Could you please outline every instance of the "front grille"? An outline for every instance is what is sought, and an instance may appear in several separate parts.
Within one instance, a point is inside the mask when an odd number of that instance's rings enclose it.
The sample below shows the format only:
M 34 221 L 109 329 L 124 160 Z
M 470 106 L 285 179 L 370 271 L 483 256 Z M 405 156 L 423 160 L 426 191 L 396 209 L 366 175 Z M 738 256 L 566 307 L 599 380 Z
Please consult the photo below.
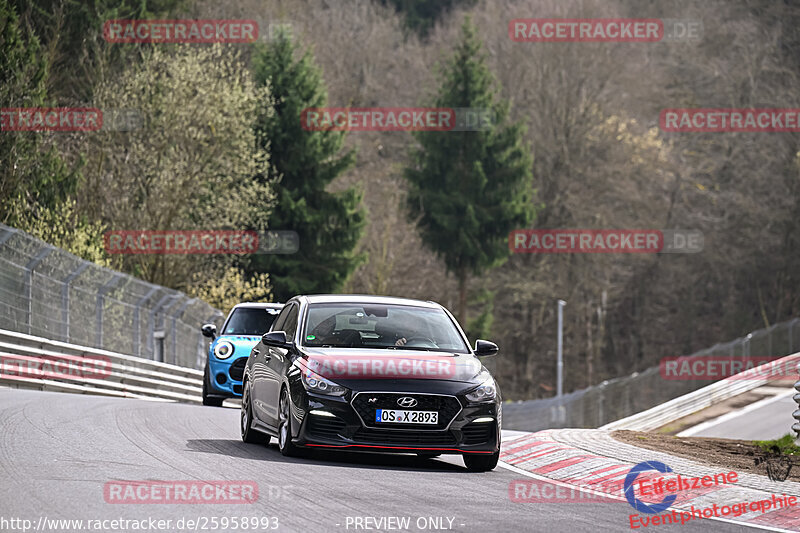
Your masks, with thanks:
M 245 367 L 248 359 L 243 357 L 238 359 L 232 363 L 229 370 L 229 374 L 232 380 L 237 381 L 241 381 L 243 377 Z
M 424 394 L 390 393 L 381 392 L 377 393 L 366 392 L 357 394 L 352 401 L 352 405 L 367 427 L 374 428 L 392 427 L 421 429 L 426 430 L 444 430 L 452 420 L 461 410 L 461 405 L 457 397 Z M 439 412 L 437 425 L 421 424 L 417 425 L 401 424 L 375 424 L 376 409 L 393 409 L 423 411 L 435 411 Z M 398 405 L 397 400 L 403 397 L 411 397 L 418 401 L 416 406 L 405 408 Z
M 345 429 L 345 422 L 338 418 L 324 417 L 309 414 L 307 426 L 307 433 L 312 437 L 340 440 L 339 434 Z
M 405 431 L 382 429 L 360 428 L 353 437 L 353 441 L 358 444 L 385 445 L 392 445 L 412 447 L 443 446 L 456 446 L 456 440 L 451 431 L 441 432 L 431 432 Z
M 475 445 L 487 443 L 491 438 L 494 427 L 494 423 L 479 423 L 468 425 L 462 428 L 463 438 L 463 445 Z

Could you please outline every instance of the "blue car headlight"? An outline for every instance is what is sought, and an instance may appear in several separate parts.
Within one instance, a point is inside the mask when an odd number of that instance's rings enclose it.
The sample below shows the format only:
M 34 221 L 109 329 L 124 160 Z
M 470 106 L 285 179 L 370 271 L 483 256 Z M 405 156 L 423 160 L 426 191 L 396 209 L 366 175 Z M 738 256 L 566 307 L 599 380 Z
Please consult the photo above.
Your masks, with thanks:
M 228 341 L 220 341 L 215 345 L 214 350 L 214 354 L 217 358 L 222 360 L 227 359 L 232 355 L 234 351 L 234 347 L 232 343 Z

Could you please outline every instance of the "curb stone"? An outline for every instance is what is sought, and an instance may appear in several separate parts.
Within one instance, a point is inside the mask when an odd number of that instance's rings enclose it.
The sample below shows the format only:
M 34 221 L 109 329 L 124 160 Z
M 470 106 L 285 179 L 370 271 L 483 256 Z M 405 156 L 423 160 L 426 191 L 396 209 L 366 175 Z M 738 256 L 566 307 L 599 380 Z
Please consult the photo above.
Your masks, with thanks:
M 616 441 L 608 431 L 585 429 L 557 429 L 528 434 L 504 441 L 501 450 L 501 461 L 526 471 L 576 486 L 578 480 L 583 487 L 620 498 L 624 496 L 622 488 L 625 477 L 634 465 L 649 460 L 661 461 L 673 470 L 674 474 L 642 473 L 640 479 L 664 477 L 667 481 L 679 474 L 685 477 L 713 476 L 722 473 L 712 467 L 666 453 L 653 451 Z M 800 482 L 772 482 L 766 476 L 739 472 L 737 484 L 707 487 L 680 492 L 672 508 L 679 510 L 688 510 L 692 507 L 729 506 L 741 502 L 751 502 L 786 496 L 800 497 Z M 794 506 L 765 512 L 749 511 L 735 518 L 732 514 L 725 518 L 742 522 L 800 531 L 800 503 Z

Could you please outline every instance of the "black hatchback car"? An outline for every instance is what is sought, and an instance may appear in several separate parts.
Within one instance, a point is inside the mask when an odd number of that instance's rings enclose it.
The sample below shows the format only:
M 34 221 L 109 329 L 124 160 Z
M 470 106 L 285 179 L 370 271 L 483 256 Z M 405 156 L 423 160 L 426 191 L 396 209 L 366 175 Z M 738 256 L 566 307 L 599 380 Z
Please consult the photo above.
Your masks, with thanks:
M 294 455 L 302 449 L 333 449 L 368 452 L 415 453 L 426 458 L 446 454 L 462 454 L 466 467 L 472 471 L 492 470 L 498 462 L 501 430 L 501 397 L 493 378 L 477 358 L 497 354 L 497 345 L 479 339 L 473 349 L 454 317 L 440 304 L 407 299 L 356 295 L 297 296 L 288 301 L 270 330 L 252 350 L 245 367 L 241 416 L 241 436 L 246 443 L 267 443 L 271 436 L 277 437 L 279 449 L 285 455 Z

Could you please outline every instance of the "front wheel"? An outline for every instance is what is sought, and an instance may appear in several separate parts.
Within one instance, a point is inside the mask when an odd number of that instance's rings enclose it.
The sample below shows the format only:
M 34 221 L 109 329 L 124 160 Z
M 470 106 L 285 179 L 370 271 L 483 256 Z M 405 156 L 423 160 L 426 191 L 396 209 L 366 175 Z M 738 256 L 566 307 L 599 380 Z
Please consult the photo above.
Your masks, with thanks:
M 283 389 L 280 396 L 279 409 L 278 443 L 281 454 L 285 456 L 295 456 L 299 455 L 299 448 L 292 443 L 291 422 L 291 417 L 289 405 L 289 399 L 287 390 Z
M 251 400 L 246 390 L 243 395 L 240 419 L 240 431 L 242 440 L 246 443 L 267 445 L 270 440 L 270 436 L 262 433 L 252 428 L 252 411 Z
M 463 458 L 467 470 L 471 472 L 483 472 L 493 470 L 496 466 L 499 460 L 499 451 L 489 455 L 480 454 L 482 455 L 464 455 Z

